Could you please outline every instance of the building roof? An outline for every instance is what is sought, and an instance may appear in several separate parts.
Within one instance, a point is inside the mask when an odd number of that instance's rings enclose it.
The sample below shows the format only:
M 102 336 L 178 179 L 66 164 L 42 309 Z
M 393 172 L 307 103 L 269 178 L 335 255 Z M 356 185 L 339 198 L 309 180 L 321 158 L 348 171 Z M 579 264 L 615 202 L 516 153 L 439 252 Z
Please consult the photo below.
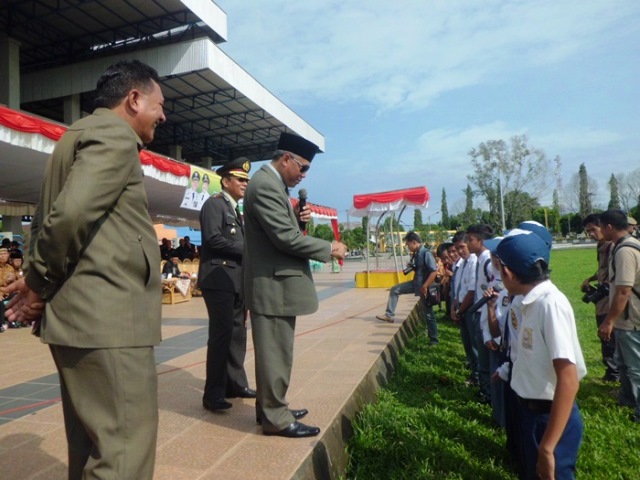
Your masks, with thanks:
M 182 159 L 194 164 L 201 164 L 204 157 L 209 157 L 213 165 L 219 165 L 239 156 L 246 156 L 253 160 L 266 159 L 276 147 L 279 134 L 284 131 L 291 131 L 315 143 L 324 151 L 324 137 L 290 109 L 216 46 L 225 41 L 227 35 L 226 14 L 210 0 L 145 0 L 144 5 L 138 0 L 87 0 L 80 2 L 68 0 L 8 0 L 0 5 L 0 27 L 12 38 L 20 42 L 21 109 L 60 122 L 64 121 L 64 97 L 80 93 L 83 110 L 91 112 L 96 79 L 107 67 L 118 60 L 136 58 L 158 69 L 165 100 L 167 123 L 156 131 L 156 139 L 150 148 L 164 155 L 170 155 L 176 145 L 180 146 Z

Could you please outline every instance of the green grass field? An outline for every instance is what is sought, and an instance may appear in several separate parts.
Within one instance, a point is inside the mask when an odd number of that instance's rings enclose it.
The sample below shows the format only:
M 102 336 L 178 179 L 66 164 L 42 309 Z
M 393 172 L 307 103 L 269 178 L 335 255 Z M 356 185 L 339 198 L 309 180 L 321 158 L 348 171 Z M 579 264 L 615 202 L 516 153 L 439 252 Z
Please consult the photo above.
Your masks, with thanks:
M 377 403 L 368 405 L 354 422 L 355 435 L 348 444 L 350 464 L 345 477 L 349 479 L 515 479 L 504 444 L 505 438 L 503 431 L 492 424 L 490 407 L 476 402 L 476 389 L 464 387 L 466 373 L 458 329 L 440 313 L 439 322 L 441 340 L 438 346 L 431 348 L 425 335 L 419 335 L 410 341 L 389 384 L 379 392 Z M 588 371 L 581 383 L 578 399 L 584 422 L 585 434 L 579 457 L 577 479 L 640 479 L 640 425 L 629 422 L 631 410 L 616 406 L 617 385 L 601 382 L 605 367 L 601 363 L 599 340 L 596 335 L 594 305 L 582 303 L 579 287 L 583 279 L 596 271 L 596 254 L 594 249 L 552 251 L 551 261 L 552 280 L 568 297 L 574 308 L 580 340 Z

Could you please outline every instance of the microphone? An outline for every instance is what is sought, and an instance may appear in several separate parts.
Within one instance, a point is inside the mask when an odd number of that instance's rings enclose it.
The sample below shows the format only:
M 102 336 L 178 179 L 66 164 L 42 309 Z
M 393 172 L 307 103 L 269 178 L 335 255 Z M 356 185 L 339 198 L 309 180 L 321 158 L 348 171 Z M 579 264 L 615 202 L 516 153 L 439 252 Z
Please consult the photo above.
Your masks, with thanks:
M 301 212 L 306 205 L 307 203 L 307 193 L 306 189 L 300 189 L 299 192 L 299 211 Z M 299 228 L 305 233 L 306 229 L 307 222 L 299 221 Z
M 484 296 L 478 301 L 466 310 L 468 311 L 466 312 L 473 313 L 478 310 L 490 301 L 494 297 L 504 290 L 504 284 L 500 282 L 493 286 L 494 295 L 490 296 L 492 297 Z

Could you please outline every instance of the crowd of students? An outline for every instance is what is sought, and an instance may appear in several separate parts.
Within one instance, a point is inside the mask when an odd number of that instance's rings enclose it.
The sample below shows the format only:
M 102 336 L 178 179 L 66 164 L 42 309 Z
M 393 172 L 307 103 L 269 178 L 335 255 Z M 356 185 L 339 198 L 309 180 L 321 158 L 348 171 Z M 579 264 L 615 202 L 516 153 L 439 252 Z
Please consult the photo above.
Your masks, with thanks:
M 536 222 L 524 222 L 505 237 L 493 238 L 493 231 L 486 225 L 477 224 L 455 234 L 451 242 L 438 245 L 436 254 L 442 265 L 441 283 L 447 314 L 459 328 L 469 371 L 467 384 L 478 388 L 478 400 L 491 405 L 493 418 L 496 424 L 506 429 L 508 449 L 515 462 L 519 477 L 525 479 L 549 478 L 564 479 L 574 478 L 578 451 L 582 438 L 582 421 L 575 400 L 580 379 L 587 373 L 578 339 L 573 311 L 568 300 L 549 280 L 549 263 L 552 238 L 545 227 Z

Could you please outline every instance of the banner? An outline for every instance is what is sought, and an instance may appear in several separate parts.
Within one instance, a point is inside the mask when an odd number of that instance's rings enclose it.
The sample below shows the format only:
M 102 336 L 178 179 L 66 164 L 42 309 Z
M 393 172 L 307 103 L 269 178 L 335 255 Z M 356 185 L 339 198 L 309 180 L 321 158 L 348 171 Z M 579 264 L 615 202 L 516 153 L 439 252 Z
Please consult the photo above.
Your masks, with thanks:
M 182 208 L 199 211 L 206 200 L 212 195 L 221 192 L 220 177 L 214 171 L 201 168 L 191 165 L 189 180 L 183 199 L 180 206 Z

